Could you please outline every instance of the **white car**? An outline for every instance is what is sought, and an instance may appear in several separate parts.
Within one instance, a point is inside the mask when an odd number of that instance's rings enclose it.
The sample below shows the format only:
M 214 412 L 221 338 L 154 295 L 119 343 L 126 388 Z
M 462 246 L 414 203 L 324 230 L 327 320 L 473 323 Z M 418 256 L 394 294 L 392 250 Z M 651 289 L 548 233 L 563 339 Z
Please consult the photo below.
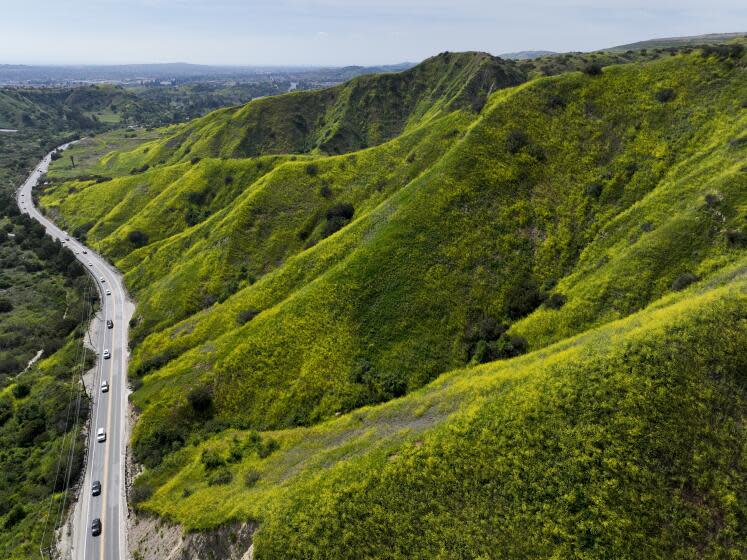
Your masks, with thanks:
M 105 442 L 106 440 L 106 435 L 105 431 L 103 427 L 99 427 L 97 431 L 97 441 L 100 442 Z
M 104 393 L 108 392 L 109 390 L 109 385 L 107 381 L 105 380 L 103 380 L 101 384 L 101 392 Z
M 106 295 L 111 295 L 111 292 L 108 288 L 106 291 Z
M 105 282 L 105 279 L 102 275 L 100 278 L 100 282 L 103 283 Z
M 76 254 L 76 255 L 80 253 L 76 250 L 74 250 L 74 254 Z
M 104 360 L 105 359 L 110 359 L 111 357 L 110 351 L 107 349 L 105 349 L 103 353 Z
M 89 268 L 90 267 L 94 266 L 93 265 L 93 264 L 90 260 L 88 263 Z

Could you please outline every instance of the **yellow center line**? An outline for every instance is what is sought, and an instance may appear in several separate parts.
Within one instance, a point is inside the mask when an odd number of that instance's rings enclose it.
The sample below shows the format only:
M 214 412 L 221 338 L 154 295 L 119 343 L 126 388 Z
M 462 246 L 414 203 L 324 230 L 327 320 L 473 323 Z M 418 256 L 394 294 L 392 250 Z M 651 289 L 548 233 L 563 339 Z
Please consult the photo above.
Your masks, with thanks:
M 104 542 L 105 540 L 104 533 L 107 529 L 105 522 L 107 503 L 108 475 L 110 442 L 108 432 L 107 434 L 106 447 L 104 457 L 104 474 L 102 482 L 102 509 L 101 513 L 102 533 L 99 545 L 99 559 L 105 559 L 104 548 Z M 114 359 L 114 350 L 113 345 L 110 351 L 109 384 L 110 388 L 107 397 L 108 402 L 107 417 L 105 432 L 109 431 L 111 425 L 112 401 L 112 395 L 114 392 L 113 376 L 112 372 Z M 115 297 L 112 297 L 112 321 L 116 314 L 116 306 Z M 104 340 L 106 335 L 107 330 L 105 325 L 104 334 Z M 112 336 L 112 343 L 114 343 L 114 336 Z M 103 288 L 103 293 L 107 288 Z M 104 298 L 108 297 L 104 294 Z

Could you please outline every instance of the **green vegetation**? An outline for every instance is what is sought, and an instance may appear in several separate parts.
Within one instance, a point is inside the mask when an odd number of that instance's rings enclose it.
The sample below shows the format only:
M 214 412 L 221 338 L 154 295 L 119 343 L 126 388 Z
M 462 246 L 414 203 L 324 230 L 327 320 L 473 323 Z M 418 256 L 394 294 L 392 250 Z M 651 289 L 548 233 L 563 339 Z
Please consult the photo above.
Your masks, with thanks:
M 79 383 L 83 367 L 93 359 L 82 347 L 84 329 L 94 296 L 91 283 L 71 252 L 46 236 L 43 227 L 25 215 L 19 216 L 9 190 L 0 193 L 5 214 L 0 220 L 0 356 L 0 504 L 0 555 L 4 558 L 30 558 L 38 555 L 39 545 L 49 546 L 53 541 L 53 529 L 70 503 L 68 491 L 76 484 L 83 465 L 84 441 L 78 436 L 88 414 L 88 400 Z
M 52 91 L 36 92 L 33 96 L 0 90 L 0 127 L 19 127 L 17 133 L 0 133 L 0 558 L 38 558 L 40 546 L 48 547 L 53 543 L 55 526 L 67 512 L 71 494 L 83 466 L 84 440 L 79 436 L 88 414 L 88 400 L 80 385 L 82 370 L 93 359 L 83 348 L 83 333 L 93 301 L 92 285 L 71 252 L 45 235 L 43 227 L 25 215 L 20 215 L 15 200 L 15 191 L 30 170 L 48 150 L 80 133 L 82 126 L 88 127 L 91 122 L 74 111 L 62 108 Z
M 442 54 L 403 74 L 358 78 L 338 88 L 261 100 L 170 129 L 128 151 L 104 152 L 99 145 L 80 149 L 101 159 L 75 174 L 64 158 L 53 165 L 42 204 L 70 230 L 84 228 L 89 240 L 120 267 L 139 304 L 132 330 L 132 402 L 142 412 L 133 434 L 133 453 L 147 468 L 134 487 L 133 500 L 139 510 L 157 513 L 197 530 L 248 518 L 259 521 L 254 551 L 257 558 L 649 557 L 739 557 L 746 551 L 747 484 L 740 454 L 744 443 L 747 286 L 746 56 L 731 46 L 651 57 L 639 52 L 624 64 L 574 59 L 574 71 L 522 83 L 534 71 L 478 53 Z

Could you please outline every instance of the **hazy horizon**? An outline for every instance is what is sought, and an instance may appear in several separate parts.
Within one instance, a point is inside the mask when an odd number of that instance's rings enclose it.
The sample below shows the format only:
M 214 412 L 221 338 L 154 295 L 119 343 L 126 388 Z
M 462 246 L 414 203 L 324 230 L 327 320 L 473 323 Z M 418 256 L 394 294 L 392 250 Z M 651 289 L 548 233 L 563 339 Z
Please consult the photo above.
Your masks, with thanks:
M 479 50 L 496 54 L 528 50 L 587 51 L 654 38 L 740 31 L 747 29 L 747 11 L 741 1 L 717 0 L 708 4 L 691 0 L 673 1 L 612 0 L 597 2 L 578 0 L 559 5 L 549 0 L 488 2 L 465 0 L 456 5 L 446 0 L 362 0 L 354 3 L 337 0 L 259 0 L 248 2 L 237 0 L 216 0 L 209 6 L 195 0 L 68 0 L 25 2 L 11 0 L 3 10 L 4 28 L 0 40 L 0 64 L 55 65 L 103 65 L 180 63 L 234 66 L 317 66 L 380 65 L 419 61 L 441 51 Z

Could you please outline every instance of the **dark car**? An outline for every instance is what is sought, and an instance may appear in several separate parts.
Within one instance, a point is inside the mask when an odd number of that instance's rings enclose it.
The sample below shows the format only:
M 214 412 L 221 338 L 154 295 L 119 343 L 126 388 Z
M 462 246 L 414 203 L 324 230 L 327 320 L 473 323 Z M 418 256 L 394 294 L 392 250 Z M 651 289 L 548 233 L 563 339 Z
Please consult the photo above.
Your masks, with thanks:
M 106 322 L 106 325 L 108 329 L 112 329 L 113 327 L 113 321 L 110 319 L 109 318 Z
M 99 518 L 95 518 L 97 519 L 94 519 L 91 526 L 91 530 L 92 536 L 98 536 L 100 535 L 102 531 L 102 526 L 101 521 Z
M 101 485 L 100 481 L 96 480 L 97 481 L 93 481 L 91 489 L 92 489 L 92 496 L 96 496 L 100 495 L 101 491 Z

